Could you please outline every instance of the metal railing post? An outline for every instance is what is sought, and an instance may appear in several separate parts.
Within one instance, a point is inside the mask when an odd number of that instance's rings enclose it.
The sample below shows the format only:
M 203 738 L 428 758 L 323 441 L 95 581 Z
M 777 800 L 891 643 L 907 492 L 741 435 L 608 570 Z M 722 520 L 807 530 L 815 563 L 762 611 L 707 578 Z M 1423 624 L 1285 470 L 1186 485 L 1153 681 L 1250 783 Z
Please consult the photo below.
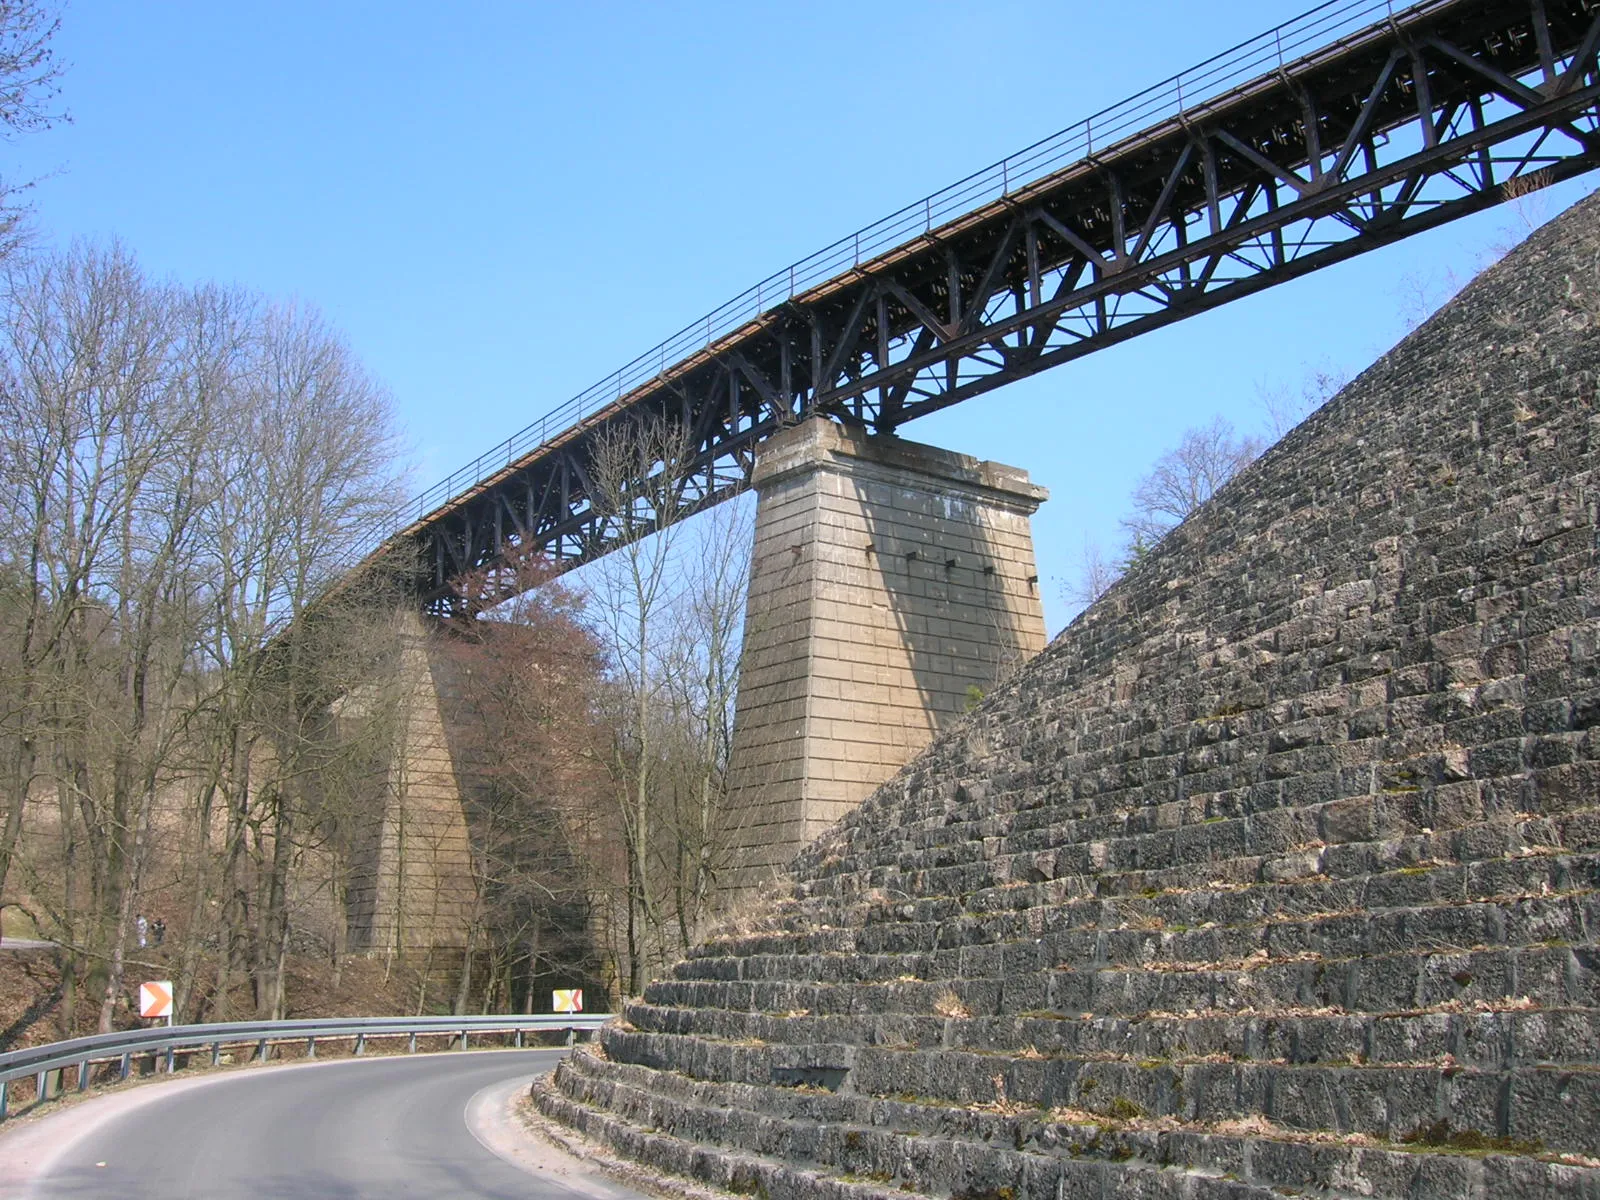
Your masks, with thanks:
M 125 1080 L 129 1077 L 131 1070 L 131 1052 L 124 1052 L 120 1057 L 119 1076 L 119 1080 Z
M 365 1034 L 358 1033 L 356 1039 L 353 1054 L 355 1056 L 362 1056 L 364 1053 L 365 1039 Z
M 220 1057 L 220 1042 L 213 1042 L 211 1050 L 211 1066 L 215 1067 L 219 1065 Z
M 86 1058 L 79 1065 L 79 1079 L 77 1089 L 80 1092 L 87 1090 L 89 1084 L 90 1070 L 90 1060 Z
M 263 1062 L 267 1061 L 269 1049 L 268 1043 L 268 1039 L 263 1038 L 258 1042 L 257 1055 L 257 1060 Z
M 408 1053 L 413 1055 L 416 1051 L 417 1041 L 417 1035 L 415 1031 L 412 1031 L 409 1036 Z
M 316 1058 L 316 1040 L 315 1036 L 308 1038 L 306 1058 Z

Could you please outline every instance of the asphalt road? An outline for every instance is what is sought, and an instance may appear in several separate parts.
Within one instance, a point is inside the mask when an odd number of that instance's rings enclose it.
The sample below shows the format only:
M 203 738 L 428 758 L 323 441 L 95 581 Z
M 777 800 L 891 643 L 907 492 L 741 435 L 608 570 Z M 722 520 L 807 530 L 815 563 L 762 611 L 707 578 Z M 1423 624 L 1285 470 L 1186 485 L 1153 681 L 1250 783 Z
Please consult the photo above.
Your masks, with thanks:
M 532 1139 L 511 1127 L 506 1107 L 534 1076 L 553 1067 L 560 1050 L 468 1052 L 341 1061 L 286 1068 L 249 1069 L 223 1076 L 147 1084 L 126 1095 L 102 1096 L 41 1120 L 35 1139 L 60 1120 L 61 1130 L 26 1178 L 0 1193 L 41 1200 L 117 1197 L 132 1200 L 229 1200 L 265 1197 L 281 1200 L 468 1197 L 621 1200 L 632 1193 L 583 1172 L 573 1161 L 548 1150 L 531 1150 Z M 11 1144 L 0 1135 L 0 1161 Z

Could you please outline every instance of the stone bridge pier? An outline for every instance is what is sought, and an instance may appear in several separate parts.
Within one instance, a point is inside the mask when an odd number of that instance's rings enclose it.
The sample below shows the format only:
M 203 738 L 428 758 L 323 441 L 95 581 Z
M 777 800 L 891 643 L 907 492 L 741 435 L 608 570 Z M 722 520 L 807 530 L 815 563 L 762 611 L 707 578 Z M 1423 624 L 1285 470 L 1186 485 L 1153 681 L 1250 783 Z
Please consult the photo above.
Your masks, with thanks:
M 1022 470 L 887 436 L 873 436 L 815 417 L 761 445 L 754 473 L 758 504 L 744 649 L 730 766 L 728 893 L 750 890 L 773 878 L 793 855 L 869 795 L 1012 670 L 1045 646 L 1045 633 L 1029 518 L 1048 494 Z

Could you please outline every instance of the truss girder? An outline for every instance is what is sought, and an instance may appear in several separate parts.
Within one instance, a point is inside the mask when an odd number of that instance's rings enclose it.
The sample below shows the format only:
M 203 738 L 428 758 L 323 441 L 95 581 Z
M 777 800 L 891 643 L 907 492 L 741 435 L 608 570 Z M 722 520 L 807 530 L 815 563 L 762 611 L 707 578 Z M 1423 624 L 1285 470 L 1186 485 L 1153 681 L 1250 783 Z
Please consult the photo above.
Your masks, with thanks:
M 672 515 L 693 513 L 744 490 L 758 442 L 815 412 L 880 432 L 1010 382 L 1600 165 L 1600 0 L 1431 0 L 1159 124 L 897 247 L 769 310 L 720 342 L 678 363 L 397 536 L 420 545 L 422 599 L 435 608 L 485 603 L 502 594 L 502 568 L 534 553 L 574 566 L 656 528 L 656 516 L 633 505 L 622 517 L 598 510 L 589 478 L 595 440 L 616 424 L 654 419 L 682 430 L 693 451 Z

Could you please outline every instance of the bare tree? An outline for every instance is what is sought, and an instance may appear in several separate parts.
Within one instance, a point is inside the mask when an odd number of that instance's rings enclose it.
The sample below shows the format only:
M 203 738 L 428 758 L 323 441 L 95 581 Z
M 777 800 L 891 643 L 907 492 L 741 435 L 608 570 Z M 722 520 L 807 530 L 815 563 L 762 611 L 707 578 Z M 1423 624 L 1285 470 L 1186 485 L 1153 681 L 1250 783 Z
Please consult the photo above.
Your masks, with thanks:
M 566 981 L 555 986 L 577 986 L 593 975 L 596 965 L 590 931 L 591 897 L 596 891 L 597 864 L 590 860 L 598 825 L 617 830 L 605 765 L 612 748 L 595 717 L 602 682 L 600 646 L 582 622 L 582 598 L 555 581 L 547 564 L 529 560 L 516 570 L 515 596 L 490 613 L 457 619 L 439 631 L 437 660 L 453 700 L 450 722 L 456 733 L 453 755 L 463 790 L 472 843 L 474 902 L 468 925 L 465 966 L 457 982 L 456 1012 L 465 1012 L 473 989 L 475 961 L 485 960 L 484 1002 L 493 994 L 532 1011 L 536 981 L 546 976 Z
M 192 456 L 183 453 L 182 438 L 207 424 L 168 367 L 174 337 L 161 292 L 147 285 L 126 253 L 78 248 L 67 255 L 13 269 L 9 283 L 6 475 L 21 537 L 12 550 L 27 593 L 22 621 L 30 641 L 19 686 L 8 818 L 26 801 L 36 771 L 41 733 L 47 733 L 50 757 L 44 773 L 56 790 L 62 842 L 58 924 L 97 985 L 114 985 L 121 971 L 119 932 L 126 928 L 152 801 L 172 737 L 183 644 L 160 612 L 186 593 L 195 506 Z M 77 996 L 70 991 L 62 1008 L 69 1016 Z
M 683 556 L 683 586 L 666 655 L 665 674 L 672 729 L 670 764 L 672 803 L 665 806 L 672 899 L 680 951 L 686 953 L 701 935 L 720 869 L 725 867 L 730 848 L 724 824 L 734 712 L 753 537 L 753 517 L 747 505 L 727 504 L 699 518 L 691 536 L 694 551 Z
M 98 1025 L 109 1029 L 121 1002 L 130 936 L 159 819 L 187 832 L 193 901 L 183 925 L 197 939 L 220 922 L 226 946 L 215 987 L 226 995 L 231 970 L 248 970 L 261 1013 L 281 1011 L 293 874 L 314 835 L 307 803 L 340 776 L 330 769 L 327 702 L 372 666 L 371 646 L 347 647 L 358 622 L 306 622 L 306 613 L 394 499 L 386 399 L 317 317 L 221 289 L 151 284 L 126 252 L 114 246 L 11 263 L 0 344 L 0 624 L 7 638 L 0 703 L 0 887 L 17 867 L 27 807 L 53 796 L 52 845 L 27 846 L 26 886 L 68 955 L 62 1028 L 73 1029 L 81 984 L 98 1005 Z M 179 988 L 188 1004 L 201 958 L 198 941 L 184 947 Z M 224 900 L 214 921 L 207 909 L 219 890 Z M 225 837 L 213 844 L 219 811 Z M 187 795 L 181 816 L 166 811 Z
M 665 619 L 677 602 L 680 582 L 672 569 L 673 551 L 682 534 L 683 488 L 691 446 L 681 430 L 658 419 L 604 428 L 596 437 L 591 472 L 595 493 L 590 500 L 622 544 L 594 565 L 590 607 L 610 658 L 614 686 L 609 718 L 613 731 L 610 761 L 626 852 L 627 876 L 624 887 L 628 994 L 638 994 L 646 978 L 648 944 L 661 929 L 661 910 L 653 876 L 659 734 L 668 678 L 663 663 Z
M 0 0 L 0 137 L 10 138 L 46 129 L 68 117 L 56 106 L 62 69 L 52 45 L 61 23 L 54 10 L 33 0 Z M 33 185 L 30 181 L 0 180 L 0 254 L 11 254 L 23 240 L 26 210 L 21 201 L 22 194 Z
M 1344 388 L 1349 381 L 1348 373 L 1339 368 L 1324 364 L 1306 369 L 1297 387 L 1282 383 L 1274 385 L 1256 384 L 1257 399 L 1265 415 L 1269 441 L 1275 443 Z
M 1106 555 L 1098 542 L 1086 537 L 1083 542 L 1075 575 L 1063 586 L 1063 594 L 1072 608 L 1074 616 L 1097 601 L 1120 577 L 1120 570 Z
M 231 508 L 217 524 L 219 557 L 218 644 L 225 668 L 230 718 L 222 743 L 230 808 L 221 870 L 225 883 L 225 919 L 232 943 L 220 992 L 232 970 L 248 963 L 258 1013 L 267 1017 L 282 1008 L 282 964 L 289 938 L 288 884 L 305 831 L 305 783 L 322 765 L 329 744 L 324 712 L 329 701 L 352 682 L 329 677 L 350 667 L 346 654 L 329 655 L 328 637 L 337 637 L 337 622 L 302 620 L 346 566 L 351 546 L 362 544 L 394 508 L 398 498 L 389 397 L 356 363 L 347 346 L 314 312 L 281 307 L 266 309 L 256 323 L 247 379 L 238 399 L 249 408 L 237 453 L 244 470 L 229 494 Z M 300 631 L 293 638 L 277 636 L 291 626 Z
M 1231 424 L 1219 416 L 1206 426 L 1186 429 L 1178 445 L 1157 459 L 1150 472 L 1139 480 L 1132 494 L 1133 512 L 1121 521 L 1135 555 L 1161 539 L 1167 531 L 1190 516 L 1227 481 L 1262 452 L 1261 439 L 1236 434 Z
M 657 420 L 603 434 L 594 454 L 595 503 L 622 546 L 590 568 L 587 613 L 605 651 L 608 674 L 604 717 L 611 730 L 610 768 L 625 851 L 619 901 L 613 908 L 626 939 L 616 950 L 620 987 L 636 995 L 651 969 L 696 940 L 728 848 L 723 823 L 727 760 L 749 567 L 750 516 L 745 506 L 727 506 L 683 524 L 692 494 L 691 445 L 678 428 Z

